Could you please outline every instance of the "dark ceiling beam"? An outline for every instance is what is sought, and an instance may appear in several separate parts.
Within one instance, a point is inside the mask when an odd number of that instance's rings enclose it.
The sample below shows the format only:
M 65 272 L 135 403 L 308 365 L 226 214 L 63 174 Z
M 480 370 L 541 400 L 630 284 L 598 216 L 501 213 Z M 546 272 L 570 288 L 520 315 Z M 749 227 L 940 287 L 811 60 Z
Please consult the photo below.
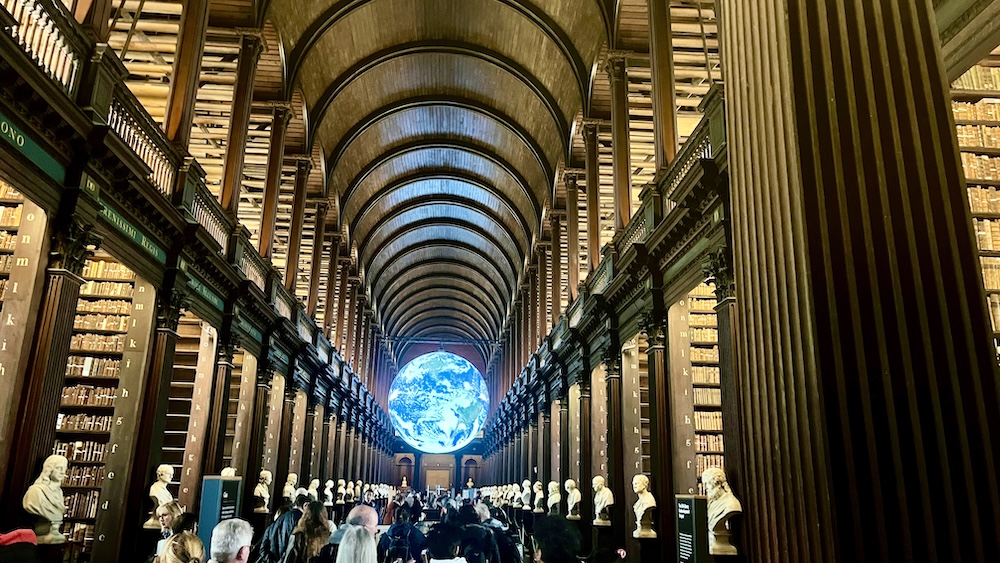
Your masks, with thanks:
M 457 329 L 462 328 L 470 339 L 483 340 L 491 340 L 488 335 L 471 325 L 464 319 L 454 316 L 456 312 L 448 311 L 438 311 L 447 314 L 426 315 L 419 319 L 411 319 L 412 322 L 401 328 L 397 335 L 403 337 L 411 337 L 420 335 L 423 330 L 427 329 L 442 328 L 448 326 L 453 327 Z M 483 355 L 488 355 L 489 346 L 481 344 L 476 345 Z
M 379 279 L 382 273 L 398 263 L 402 267 L 412 266 L 407 260 L 423 251 L 440 250 L 446 253 L 450 250 L 456 250 L 468 255 L 470 261 L 456 261 L 460 263 L 473 267 L 483 273 L 489 279 L 491 274 L 504 281 L 503 288 L 499 293 L 506 296 L 512 295 L 517 280 L 504 275 L 493 262 L 478 249 L 465 244 L 450 240 L 439 240 L 437 241 L 426 241 L 418 245 L 411 246 L 394 256 L 377 271 L 372 270 L 368 272 L 370 279 Z M 456 262 L 455 260 L 442 259 L 438 262 L 443 266 Z M 422 260 L 418 258 L 418 263 Z
M 526 179 L 515 167 L 494 152 L 466 141 L 450 139 L 429 139 L 408 143 L 389 150 L 374 159 L 360 171 L 344 190 L 342 198 L 343 203 L 342 207 L 346 208 L 360 185 L 377 169 L 388 164 L 393 160 L 415 152 L 437 149 L 451 150 L 473 154 L 491 163 L 505 172 L 521 189 L 523 194 L 531 201 L 536 218 L 541 216 L 541 202 Z M 540 193 L 544 194 L 548 193 L 548 186 L 542 186 Z
M 501 264 L 494 262 L 484 249 L 464 241 L 443 237 L 424 240 L 407 246 L 399 252 L 383 260 L 379 260 L 380 253 L 373 254 L 371 261 L 366 266 L 366 272 L 375 279 L 391 265 L 400 260 L 407 254 L 423 248 L 439 247 L 462 249 L 469 252 L 484 264 L 489 265 L 494 272 L 507 282 L 508 293 L 512 292 L 520 272 L 520 268 L 511 263 Z M 500 253 L 506 256 L 501 249 Z
M 541 30 L 557 47 L 572 70 L 579 89 L 582 104 L 586 104 L 586 86 L 587 66 L 568 33 L 542 10 L 526 0 L 493 0 L 501 3 L 517 12 Z M 294 83 L 308 52 L 314 47 L 323 35 L 349 14 L 372 0 L 342 0 L 332 5 L 308 26 L 288 57 L 290 83 Z
M 312 131 L 318 130 L 318 124 L 322 123 L 331 104 L 349 85 L 369 71 L 385 63 L 399 58 L 416 54 L 449 54 L 481 60 L 499 68 L 516 78 L 530 90 L 545 106 L 550 118 L 559 131 L 559 137 L 565 146 L 569 141 L 570 126 L 561 108 L 551 91 L 535 76 L 512 59 L 476 44 L 458 41 L 434 40 L 423 40 L 393 46 L 363 58 L 331 82 L 314 104 L 310 118 L 313 124 Z
M 442 227 L 460 229 L 474 233 L 492 244 L 501 255 L 506 257 L 508 266 L 512 271 L 518 272 L 526 254 L 522 249 L 519 253 L 519 244 L 499 225 L 495 225 L 510 238 L 506 241 L 512 246 L 516 253 L 512 255 L 506 250 L 502 241 L 498 239 L 498 234 L 491 231 L 479 225 L 461 219 L 444 217 L 430 217 L 425 219 L 410 222 L 387 234 L 374 250 L 370 252 L 368 246 L 376 231 L 370 231 L 366 239 L 359 244 L 359 257 L 364 264 L 374 263 L 376 257 L 380 256 L 386 248 L 396 241 L 426 227 Z
M 482 310 L 488 313 L 497 326 L 502 325 L 504 314 L 503 310 L 490 300 L 488 295 L 479 288 L 465 280 L 452 279 L 450 275 L 438 275 L 432 278 L 425 279 L 423 283 L 408 283 L 405 288 L 397 293 L 392 294 L 392 298 L 380 303 L 384 319 L 393 319 L 400 308 L 405 306 L 414 297 L 426 292 L 448 294 L 460 293 Z
M 469 341 L 465 344 L 471 347 L 480 357 L 484 367 L 488 364 L 489 356 L 491 351 L 489 346 L 484 344 L 479 343 L 481 338 L 472 333 L 468 333 L 455 327 L 449 326 L 447 331 L 442 329 L 441 325 L 432 325 L 423 327 L 408 337 L 417 341 L 408 340 L 404 338 L 398 348 L 399 352 L 397 357 L 402 358 L 406 358 L 410 348 L 417 345 L 424 344 L 423 340 L 434 339 L 435 336 L 442 335 L 450 336 L 456 334 Z
M 501 317 L 505 317 L 506 305 L 506 297 L 499 292 L 499 287 L 495 282 L 480 271 L 464 263 L 458 264 L 454 263 L 448 264 L 449 268 L 446 273 L 441 270 L 438 262 L 430 261 L 425 261 L 402 272 L 393 279 L 384 284 L 376 282 L 372 290 L 373 299 L 377 303 L 389 303 L 395 298 L 396 294 L 430 281 L 434 283 L 442 283 L 446 281 L 454 283 L 465 283 L 473 285 L 483 292 L 499 313 Z
M 407 314 L 395 319 L 390 323 L 386 323 L 386 333 L 391 334 L 402 334 L 405 326 L 413 320 L 428 312 L 436 312 L 445 311 L 451 314 L 455 312 L 462 312 L 469 319 L 475 321 L 476 325 L 483 330 L 485 335 L 492 339 L 498 335 L 499 329 L 490 319 L 485 316 L 472 305 L 462 300 L 445 296 L 431 296 L 418 301 L 413 305 L 413 309 Z
M 537 213 L 529 221 L 520 208 L 516 206 L 506 193 L 472 174 L 452 169 L 438 168 L 433 168 L 397 179 L 376 192 L 373 197 L 363 203 L 361 208 L 350 222 L 351 232 L 355 230 L 359 221 L 370 212 L 383 200 L 387 198 L 397 190 L 425 181 L 444 180 L 462 183 L 481 190 L 503 201 L 505 205 L 516 218 L 529 239 L 533 231 L 533 227 L 540 219 Z
M 492 336 L 498 335 L 501 325 L 501 320 L 495 313 L 485 306 L 477 296 L 461 289 L 437 287 L 419 290 L 397 300 L 391 305 L 393 312 L 387 312 L 384 316 L 386 327 L 395 326 L 405 317 L 417 311 L 419 306 L 439 300 L 447 300 L 461 303 L 477 314 L 486 325 L 490 327 Z
M 457 108 L 481 115 L 495 121 L 521 140 L 533 155 L 538 163 L 544 177 L 551 178 L 554 174 L 554 169 L 540 144 L 517 120 L 492 107 L 468 98 L 452 96 L 425 95 L 406 99 L 379 108 L 357 122 L 341 139 L 331 153 L 331 162 L 339 163 L 347 149 L 366 131 L 375 124 L 409 110 L 433 107 L 444 107 Z

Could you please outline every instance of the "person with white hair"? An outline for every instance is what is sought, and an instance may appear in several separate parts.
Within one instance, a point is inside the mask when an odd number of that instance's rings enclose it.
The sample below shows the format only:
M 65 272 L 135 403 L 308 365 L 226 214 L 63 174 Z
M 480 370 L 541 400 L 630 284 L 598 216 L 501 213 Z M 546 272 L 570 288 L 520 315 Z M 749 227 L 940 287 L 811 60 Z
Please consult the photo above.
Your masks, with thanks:
M 212 532 L 210 547 L 210 553 L 212 558 L 208 563 L 245 563 L 249 561 L 253 532 L 251 525 L 247 521 L 240 519 L 227 519 L 216 525 Z

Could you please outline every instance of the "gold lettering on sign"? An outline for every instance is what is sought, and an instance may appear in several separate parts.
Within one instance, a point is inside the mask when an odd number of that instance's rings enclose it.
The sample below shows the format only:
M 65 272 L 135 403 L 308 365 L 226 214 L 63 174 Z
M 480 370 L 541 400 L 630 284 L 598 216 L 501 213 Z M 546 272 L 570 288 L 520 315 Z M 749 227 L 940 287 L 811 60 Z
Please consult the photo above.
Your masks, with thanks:
M 25 267 L 29 266 L 29 260 L 30 259 L 21 257 L 22 258 L 16 258 L 15 263 L 15 267 Z
M 21 240 L 21 244 L 30 244 L 31 239 L 31 235 L 22 235 Z

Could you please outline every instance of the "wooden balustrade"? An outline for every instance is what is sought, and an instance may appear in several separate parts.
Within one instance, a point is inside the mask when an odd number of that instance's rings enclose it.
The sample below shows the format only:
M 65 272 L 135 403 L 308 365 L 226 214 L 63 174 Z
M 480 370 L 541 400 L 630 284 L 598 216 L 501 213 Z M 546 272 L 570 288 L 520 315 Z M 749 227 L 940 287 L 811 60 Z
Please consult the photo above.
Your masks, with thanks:
M 0 0 L 0 4 L 16 22 L 13 26 L 4 26 L 4 31 L 12 37 L 36 65 L 51 79 L 60 84 L 68 95 L 74 96 L 79 83 L 81 62 L 84 58 L 85 47 L 67 13 L 61 6 L 46 1 L 30 0 Z
M 109 117 L 109 126 L 121 140 L 132 149 L 135 153 L 149 168 L 149 180 L 157 190 L 168 197 L 171 192 L 175 182 L 178 159 L 162 132 L 130 91 L 123 84 L 116 88 Z

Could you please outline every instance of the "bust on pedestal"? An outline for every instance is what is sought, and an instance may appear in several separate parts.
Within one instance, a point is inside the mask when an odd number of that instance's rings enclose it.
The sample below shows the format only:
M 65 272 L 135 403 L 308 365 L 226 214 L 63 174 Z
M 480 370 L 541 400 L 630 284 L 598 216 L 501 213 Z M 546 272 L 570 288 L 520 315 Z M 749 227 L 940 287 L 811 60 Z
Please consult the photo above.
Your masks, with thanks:
M 319 490 L 320 482 L 318 478 L 311 480 L 308 488 L 307 493 L 311 501 L 315 501 L 319 500 Z
M 160 507 L 174 500 L 171 493 L 167 488 L 173 477 L 174 471 L 172 466 L 167 464 L 162 464 L 158 466 L 156 471 L 157 481 L 150 486 L 149 495 L 153 502 L 154 506 L 149 518 L 143 525 L 143 529 L 152 529 L 159 530 L 161 527 L 158 519 L 156 515 L 156 510 Z
M 632 484 L 633 490 L 639 496 L 636 502 L 633 506 L 636 522 L 636 528 L 632 534 L 634 538 L 656 538 L 657 534 L 652 527 L 652 511 L 656 506 L 656 501 L 653 495 L 649 491 L 649 478 L 641 473 L 633 477 Z
M 522 499 L 520 487 L 517 483 L 512 483 L 508 493 L 512 501 L 511 506 L 516 509 L 522 508 Z
M 731 542 L 731 530 L 729 526 L 729 521 L 733 516 L 742 514 L 742 507 L 741 503 L 730 490 L 726 476 L 723 470 L 719 468 L 707 468 L 702 475 L 702 482 L 705 487 L 707 499 L 707 506 L 709 551 L 710 555 L 738 555 L 738 550 Z
M 467 480 L 465 487 L 466 486 L 467 489 L 471 489 L 474 488 L 474 483 L 471 477 Z
M 346 493 L 345 480 L 340 478 L 337 483 L 337 487 L 336 500 L 335 504 L 340 505 L 345 504 Z
M 220 472 L 220 476 L 229 478 L 237 476 L 237 472 L 236 468 L 230 467 L 226 467 Z
M 536 481 L 533 486 L 534 498 L 534 508 L 533 513 L 541 514 L 545 512 L 544 507 L 543 509 L 544 503 L 543 486 L 540 481 Z
M 254 513 L 268 513 L 268 507 L 270 500 L 270 486 L 273 480 L 272 473 L 265 469 L 260 472 L 258 482 L 254 490 L 254 496 L 255 502 Z
M 328 507 L 333 505 L 334 493 L 333 494 L 334 480 L 327 480 L 325 484 L 324 495 L 324 506 Z
M 564 487 L 567 492 L 567 520 L 581 520 L 579 503 L 580 503 L 582 495 L 577 486 L 575 480 L 571 479 L 567 479 L 564 484 Z
M 548 514 L 551 516 L 555 516 L 560 514 L 560 508 L 561 496 L 558 482 L 554 481 L 550 481 L 548 484 L 547 497 L 547 502 Z
M 594 499 L 595 517 L 592 523 L 594 526 L 605 527 L 611 526 L 611 522 L 609 518 L 610 507 L 614 504 L 614 496 L 611 490 L 606 487 L 604 477 L 598 475 L 593 478 L 592 483 L 594 494 Z
M 27 490 L 22 499 L 22 505 L 26 512 L 36 517 L 34 529 L 38 544 L 61 544 L 66 542 L 66 537 L 58 531 L 62 523 L 65 511 L 64 499 L 61 484 L 67 472 L 68 462 L 66 458 L 60 455 L 51 455 L 44 461 L 41 473 Z
M 521 492 L 521 506 L 522 510 L 526 511 L 530 511 L 532 509 L 531 500 L 531 484 L 530 480 L 525 479 L 522 483 L 520 488 Z
M 282 491 L 282 497 L 291 501 L 294 501 L 297 482 L 298 482 L 298 478 L 297 474 L 293 473 L 289 473 Z
M 407 480 L 405 476 L 403 476 L 401 480 L 401 488 L 403 489 L 407 488 Z

